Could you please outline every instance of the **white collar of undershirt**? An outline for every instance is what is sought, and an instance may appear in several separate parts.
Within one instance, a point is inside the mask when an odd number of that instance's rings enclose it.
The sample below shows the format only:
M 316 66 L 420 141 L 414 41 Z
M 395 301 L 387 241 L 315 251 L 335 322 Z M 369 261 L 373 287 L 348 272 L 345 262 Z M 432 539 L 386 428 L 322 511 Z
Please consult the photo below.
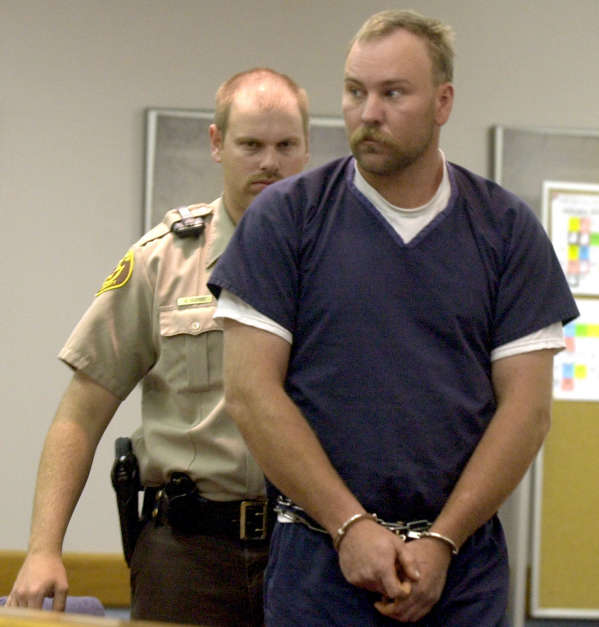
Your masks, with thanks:
M 439 150 L 443 160 L 443 176 L 440 184 L 431 200 L 421 206 L 414 208 L 401 208 L 390 203 L 373 187 L 363 177 L 358 168 L 354 166 L 354 183 L 357 189 L 376 207 L 403 239 L 407 243 L 438 214 L 447 206 L 451 193 L 451 186 L 449 180 L 446 158 L 443 152 Z

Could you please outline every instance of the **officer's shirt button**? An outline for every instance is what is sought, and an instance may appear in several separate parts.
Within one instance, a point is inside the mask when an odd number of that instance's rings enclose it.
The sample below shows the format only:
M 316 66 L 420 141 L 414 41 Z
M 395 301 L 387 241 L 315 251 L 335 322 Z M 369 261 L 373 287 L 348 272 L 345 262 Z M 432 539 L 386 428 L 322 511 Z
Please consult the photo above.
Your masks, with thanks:
M 192 331 L 193 330 L 198 330 L 200 327 L 200 323 L 197 321 L 196 321 L 191 324 Z

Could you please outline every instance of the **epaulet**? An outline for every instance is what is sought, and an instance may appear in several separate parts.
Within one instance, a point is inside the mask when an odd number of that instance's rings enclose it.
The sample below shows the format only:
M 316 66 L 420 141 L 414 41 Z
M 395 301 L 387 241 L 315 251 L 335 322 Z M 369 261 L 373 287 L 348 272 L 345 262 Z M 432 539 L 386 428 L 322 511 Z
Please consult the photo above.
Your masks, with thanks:
M 214 212 L 213 206 L 201 203 L 177 208 L 169 210 L 165 215 L 161 223 L 157 225 L 149 231 L 139 240 L 138 245 L 142 246 L 154 240 L 159 239 L 172 232 L 178 237 L 195 236 L 200 234 L 204 228 L 204 218 Z

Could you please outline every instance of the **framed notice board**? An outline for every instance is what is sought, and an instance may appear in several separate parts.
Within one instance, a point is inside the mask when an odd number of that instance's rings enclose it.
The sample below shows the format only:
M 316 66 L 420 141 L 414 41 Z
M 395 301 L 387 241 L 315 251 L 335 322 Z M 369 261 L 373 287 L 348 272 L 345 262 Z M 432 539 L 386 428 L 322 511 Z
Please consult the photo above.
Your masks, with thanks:
M 529 606 L 531 616 L 542 618 L 599 618 L 599 131 L 497 126 L 493 129 L 494 175 L 496 180 L 528 203 L 547 229 L 582 316 L 565 327 L 566 349 L 556 357 L 554 367 L 553 421 L 551 431 L 534 465 L 532 493 L 532 553 Z

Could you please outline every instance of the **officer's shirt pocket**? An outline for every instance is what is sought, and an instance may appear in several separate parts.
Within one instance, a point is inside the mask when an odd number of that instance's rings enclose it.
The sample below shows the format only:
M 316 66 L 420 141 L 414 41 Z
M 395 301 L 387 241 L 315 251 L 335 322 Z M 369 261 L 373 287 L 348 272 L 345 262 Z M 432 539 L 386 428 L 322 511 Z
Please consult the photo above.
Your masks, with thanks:
M 199 392 L 221 386 L 223 377 L 223 331 L 212 318 L 216 308 L 213 303 L 205 306 L 189 307 L 180 309 L 166 308 L 160 310 L 159 315 L 161 351 L 159 359 L 159 368 L 168 384 L 178 391 L 190 391 Z

